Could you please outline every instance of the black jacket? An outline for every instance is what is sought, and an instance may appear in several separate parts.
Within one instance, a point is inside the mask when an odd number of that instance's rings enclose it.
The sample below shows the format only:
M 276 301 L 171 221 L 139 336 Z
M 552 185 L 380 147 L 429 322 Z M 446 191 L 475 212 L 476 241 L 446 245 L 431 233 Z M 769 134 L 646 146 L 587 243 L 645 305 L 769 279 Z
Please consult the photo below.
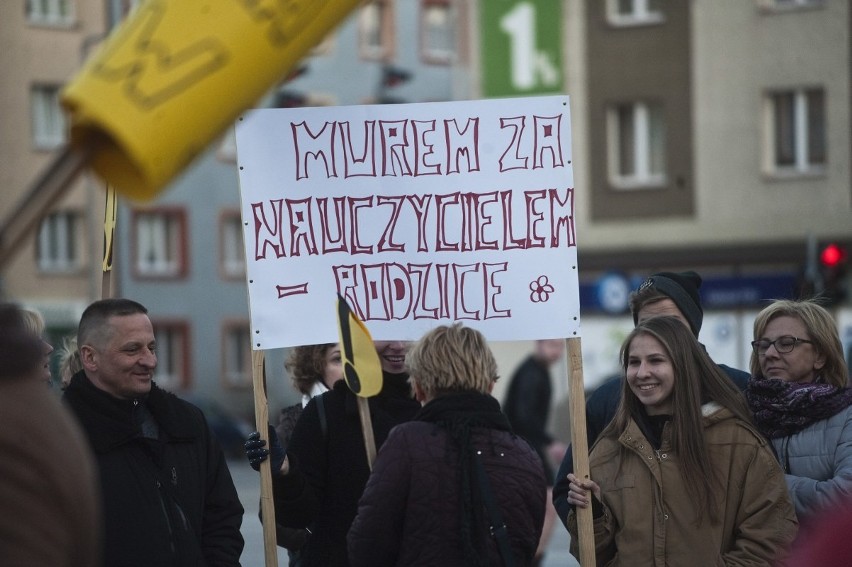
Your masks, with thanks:
M 545 449 L 553 442 L 553 438 L 547 431 L 552 393 L 551 379 L 548 367 L 533 356 L 529 356 L 518 368 L 512 376 L 503 404 L 503 411 L 508 418 L 515 433 L 525 439 L 538 453 L 544 467 L 548 485 L 552 485 L 553 471 Z
M 99 467 L 105 525 L 104 566 L 175 567 L 200 566 L 238 566 L 244 543 L 240 530 L 244 510 L 240 502 L 221 449 L 211 434 L 201 410 L 152 384 L 151 393 L 143 400 L 120 400 L 95 387 L 81 371 L 73 377 L 63 399 L 77 416 L 93 449 Z M 159 425 L 159 440 L 143 438 L 139 416 L 143 403 Z
M 304 566 L 340 567 L 348 565 L 346 535 L 357 511 L 358 502 L 370 474 L 355 396 L 341 379 L 332 390 L 312 399 L 305 408 L 297 423 L 287 451 L 291 466 L 289 475 L 272 477 L 276 519 L 282 525 L 294 528 L 309 527 L 312 534 L 300 552 Z M 411 420 L 421 405 L 412 398 L 406 376 L 385 374 L 383 390 L 378 395 L 369 399 L 372 425 L 377 449 L 383 444 L 392 426 Z M 320 398 L 326 418 L 326 428 L 322 427 L 317 403 Z

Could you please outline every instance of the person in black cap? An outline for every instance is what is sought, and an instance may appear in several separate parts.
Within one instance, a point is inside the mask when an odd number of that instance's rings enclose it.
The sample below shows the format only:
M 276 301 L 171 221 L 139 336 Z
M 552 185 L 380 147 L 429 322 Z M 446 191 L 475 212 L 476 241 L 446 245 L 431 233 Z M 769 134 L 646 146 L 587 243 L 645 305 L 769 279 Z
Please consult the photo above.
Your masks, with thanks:
M 650 276 L 630 295 L 629 304 L 635 325 L 654 316 L 673 316 L 685 324 L 697 339 L 703 322 L 703 312 L 699 290 L 702 283 L 701 275 L 693 271 L 680 272 L 659 272 Z M 599 435 L 614 416 L 620 401 L 622 376 L 618 374 L 609 378 L 590 395 L 586 403 L 586 416 L 588 445 L 590 449 Z M 558 470 L 553 490 L 553 503 L 559 517 L 565 524 L 571 507 L 567 500 L 569 486 L 567 475 L 573 471 L 573 456 L 570 447 Z M 719 368 L 730 378 L 739 389 L 744 391 L 751 376 L 746 372 L 719 364 Z
M 634 324 L 638 324 L 641 310 L 646 307 L 651 309 L 651 315 L 646 308 L 643 319 L 656 315 L 666 314 L 675 316 L 688 324 L 694 335 L 698 337 L 703 321 L 703 311 L 699 291 L 702 281 L 700 275 L 693 271 L 681 272 L 683 273 L 663 272 L 652 275 L 641 284 L 636 292 L 631 295 L 630 306 L 633 316 Z

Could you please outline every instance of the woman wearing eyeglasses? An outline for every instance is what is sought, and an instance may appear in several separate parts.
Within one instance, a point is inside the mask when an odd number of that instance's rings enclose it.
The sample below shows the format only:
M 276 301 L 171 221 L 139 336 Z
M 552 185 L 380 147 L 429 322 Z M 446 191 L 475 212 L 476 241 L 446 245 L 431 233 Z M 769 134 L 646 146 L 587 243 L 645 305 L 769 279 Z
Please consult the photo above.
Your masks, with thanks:
M 836 324 L 830 313 L 812 300 L 798 301 L 777 300 L 762 310 L 755 319 L 753 349 L 750 365 L 752 376 L 746 395 L 757 427 L 772 443 L 786 475 L 786 482 L 800 522 L 804 524 L 841 499 L 852 494 L 852 391 L 848 387 L 848 373 Z

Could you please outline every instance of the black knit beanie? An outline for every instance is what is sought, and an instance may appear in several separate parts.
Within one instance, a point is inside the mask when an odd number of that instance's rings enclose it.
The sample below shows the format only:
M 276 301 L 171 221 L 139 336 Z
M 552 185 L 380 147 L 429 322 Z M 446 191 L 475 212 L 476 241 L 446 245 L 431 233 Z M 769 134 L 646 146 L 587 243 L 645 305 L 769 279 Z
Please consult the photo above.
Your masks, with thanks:
M 639 286 L 638 291 L 651 288 L 669 297 L 675 304 L 687 320 L 694 335 L 698 337 L 703 321 L 703 311 L 699 291 L 702 281 L 701 276 L 693 271 L 676 273 L 672 272 L 662 272 L 651 275 Z M 634 324 L 638 324 L 638 313 L 633 313 Z

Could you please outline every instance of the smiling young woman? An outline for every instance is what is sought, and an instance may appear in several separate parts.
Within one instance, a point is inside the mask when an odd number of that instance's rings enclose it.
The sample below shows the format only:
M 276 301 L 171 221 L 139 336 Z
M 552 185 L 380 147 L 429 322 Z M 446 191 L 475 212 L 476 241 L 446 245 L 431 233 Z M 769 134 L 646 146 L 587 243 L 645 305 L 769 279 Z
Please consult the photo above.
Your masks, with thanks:
M 590 454 L 590 480 L 581 480 L 570 474 L 569 503 L 580 508 L 592 506 L 597 564 L 618 565 L 689 564 L 700 558 L 705 565 L 744 563 L 769 566 L 786 553 L 796 533 L 797 523 L 781 470 L 766 441 L 752 425 L 743 395 L 712 360 L 687 326 L 676 317 L 658 316 L 639 322 L 622 345 L 621 357 L 623 373 L 621 401 L 615 417 L 600 435 Z M 567 523 L 572 535 L 572 552 L 577 553 L 575 511 L 570 512 Z

